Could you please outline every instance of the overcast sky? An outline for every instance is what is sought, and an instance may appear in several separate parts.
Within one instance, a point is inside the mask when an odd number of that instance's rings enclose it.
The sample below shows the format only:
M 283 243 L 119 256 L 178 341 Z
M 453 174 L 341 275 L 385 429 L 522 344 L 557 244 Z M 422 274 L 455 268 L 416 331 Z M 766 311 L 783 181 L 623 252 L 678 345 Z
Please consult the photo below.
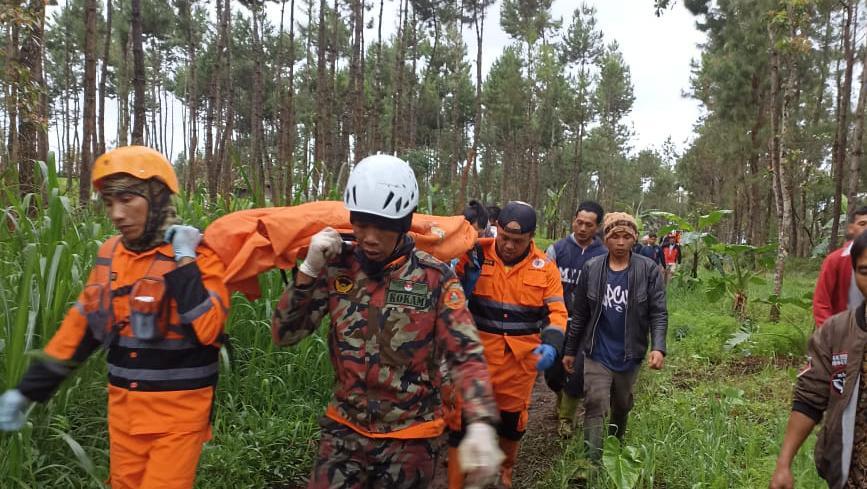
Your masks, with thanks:
M 700 105 L 695 101 L 681 95 L 689 89 L 690 61 L 700 55 L 698 46 L 706 37 L 695 28 L 695 18 L 678 2 L 661 17 L 655 17 L 652 0 L 588 0 L 597 10 L 598 26 L 603 31 L 606 43 L 616 40 L 631 71 L 636 101 L 630 118 L 635 132 L 633 140 L 634 150 L 660 146 L 669 135 L 678 148 L 683 149 L 691 138 L 693 125 L 700 113 Z M 502 50 L 513 41 L 499 26 L 501 0 L 497 1 L 488 11 L 484 35 L 483 71 L 485 75 Z M 570 23 L 577 0 L 555 0 L 552 7 L 552 17 L 563 20 L 564 27 Z M 386 0 L 382 35 L 387 38 L 395 32 L 398 19 L 396 14 L 397 4 L 392 0 Z M 475 33 L 469 28 L 465 28 L 464 36 L 468 46 L 468 55 L 475 64 Z M 269 20 L 276 25 L 280 24 L 280 4 L 269 4 Z M 367 43 L 375 41 L 377 34 L 375 25 L 364 34 Z M 365 15 L 367 19 L 378 14 L 378 1 L 376 8 Z M 300 8 L 295 20 L 306 19 Z

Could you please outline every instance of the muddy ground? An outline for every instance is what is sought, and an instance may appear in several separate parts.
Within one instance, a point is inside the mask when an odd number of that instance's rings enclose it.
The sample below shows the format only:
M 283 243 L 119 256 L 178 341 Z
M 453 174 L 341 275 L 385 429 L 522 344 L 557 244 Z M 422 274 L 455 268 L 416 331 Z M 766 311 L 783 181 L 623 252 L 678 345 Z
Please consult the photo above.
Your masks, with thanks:
M 563 445 L 557 433 L 557 424 L 554 412 L 556 398 L 553 392 L 545 385 L 544 379 L 540 374 L 535 385 L 529 415 L 528 427 L 522 441 L 517 464 L 514 472 L 513 489 L 534 489 L 554 464 L 560 457 Z M 445 489 L 447 486 L 445 460 L 431 489 Z
M 557 432 L 557 424 L 554 410 L 556 401 L 555 394 L 545 385 L 544 378 L 540 375 L 537 379 L 529 412 L 529 420 L 527 430 L 523 438 L 514 475 L 514 489 L 528 489 L 537 487 L 537 482 L 543 479 L 545 475 L 560 457 L 563 444 Z

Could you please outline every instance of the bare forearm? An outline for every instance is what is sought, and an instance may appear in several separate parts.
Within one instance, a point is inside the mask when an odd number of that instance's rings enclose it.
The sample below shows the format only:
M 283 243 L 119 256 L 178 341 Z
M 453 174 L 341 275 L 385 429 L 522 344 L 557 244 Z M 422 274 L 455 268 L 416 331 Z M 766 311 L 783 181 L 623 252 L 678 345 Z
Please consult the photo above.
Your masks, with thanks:
M 777 462 L 777 466 L 790 467 L 795 456 L 802 445 L 811 432 L 816 423 L 813 419 L 798 411 L 792 411 L 789 418 L 783 442 Z

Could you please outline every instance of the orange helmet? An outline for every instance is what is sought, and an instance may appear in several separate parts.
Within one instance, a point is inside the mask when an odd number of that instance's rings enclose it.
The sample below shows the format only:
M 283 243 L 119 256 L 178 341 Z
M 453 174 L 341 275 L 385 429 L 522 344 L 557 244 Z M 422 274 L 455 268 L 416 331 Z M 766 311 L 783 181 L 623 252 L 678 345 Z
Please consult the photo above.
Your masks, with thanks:
M 165 184 L 170 191 L 176 195 L 179 191 L 179 186 L 177 177 L 171 164 L 165 156 L 156 150 L 143 146 L 124 146 L 109 151 L 100 156 L 94 163 L 91 179 L 93 185 L 97 190 L 101 190 L 101 181 L 105 178 L 115 174 L 124 173 L 142 180 L 154 178 Z

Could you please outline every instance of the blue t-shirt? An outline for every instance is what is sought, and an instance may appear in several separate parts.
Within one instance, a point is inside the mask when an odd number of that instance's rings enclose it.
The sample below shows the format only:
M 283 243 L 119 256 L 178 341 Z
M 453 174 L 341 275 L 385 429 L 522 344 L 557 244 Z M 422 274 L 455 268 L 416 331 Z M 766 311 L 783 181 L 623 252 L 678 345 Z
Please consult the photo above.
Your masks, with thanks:
M 628 298 L 628 268 L 621 271 L 608 270 L 607 278 L 606 291 L 602 299 L 602 310 L 597 327 L 594 344 L 591 356 L 593 360 L 601 363 L 610 370 L 618 372 L 624 372 L 629 371 L 639 366 L 641 360 L 625 360 L 625 323 Z

